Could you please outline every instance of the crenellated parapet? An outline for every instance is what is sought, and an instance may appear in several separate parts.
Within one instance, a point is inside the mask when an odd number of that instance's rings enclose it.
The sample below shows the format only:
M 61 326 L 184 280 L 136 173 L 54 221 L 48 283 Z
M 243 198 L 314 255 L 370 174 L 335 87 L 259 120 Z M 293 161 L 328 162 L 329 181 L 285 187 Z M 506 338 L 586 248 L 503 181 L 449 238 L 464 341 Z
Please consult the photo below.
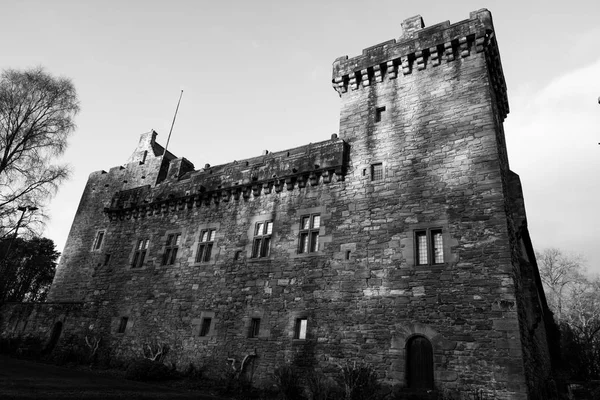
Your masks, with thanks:
M 450 63 L 482 52 L 485 56 L 500 115 L 503 121 L 509 111 L 506 87 L 492 21 L 491 13 L 486 8 L 470 13 L 470 18 L 453 24 L 447 21 L 426 28 L 420 15 L 410 18 L 402 22 L 403 34 L 398 40 L 393 39 L 365 49 L 361 55 L 349 59 L 347 55 L 334 60 L 332 82 L 333 86 L 340 96 L 349 91 L 355 91 L 387 80 L 400 79 L 404 76 L 439 66 L 443 63 Z
M 346 143 L 333 134 L 331 140 L 315 143 L 292 149 L 271 153 L 267 151 L 261 156 L 216 166 L 205 165 L 201 170 L 187 172 L 181 176 L 174 174 L 157 186 L 146 185 L 116 192 L 109 205 L 104 210 L 111 220 L 127 218 L 136 218 L 162 214 L 166 212 L 248 199 L 264 195 L 324 184 L 328 184 L 343 179 L 346 171 L 347 149 Z

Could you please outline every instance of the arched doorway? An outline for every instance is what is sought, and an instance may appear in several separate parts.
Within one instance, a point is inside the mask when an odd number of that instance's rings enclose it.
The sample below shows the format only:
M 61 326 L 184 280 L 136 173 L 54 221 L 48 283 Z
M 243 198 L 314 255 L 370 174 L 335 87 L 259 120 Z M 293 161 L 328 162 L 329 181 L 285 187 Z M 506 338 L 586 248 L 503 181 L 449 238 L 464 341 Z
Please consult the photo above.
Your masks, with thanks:
M 407 361 L 407 384 L 409 388 L 420 389 L 433 389 L 433 349 L 430 341 L 422 335 L 411 337 L 407 343 L 406 349 Z
M 57 321 L 59 322 L 56 322 L 53 328 L 51 336 L 43 352 L 47 354 L 51 353 L 57 344 L 59 339 L 62 332 L 63 324 L 61 321 Z

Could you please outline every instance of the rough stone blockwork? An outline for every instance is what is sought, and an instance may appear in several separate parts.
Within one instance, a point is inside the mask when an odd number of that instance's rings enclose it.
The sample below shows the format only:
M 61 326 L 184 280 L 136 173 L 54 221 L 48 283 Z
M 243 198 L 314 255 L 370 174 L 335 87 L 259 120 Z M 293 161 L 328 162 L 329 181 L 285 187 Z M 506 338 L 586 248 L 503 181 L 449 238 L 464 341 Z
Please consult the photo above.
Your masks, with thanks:
M 163 343 L 171 347 L 167 360 L 181 367 L 215 361 L 250 359 L 247 371 L 255 381 L 266 381 L 276 366 L 287 361 L 333 374 L 344 359 L 363 359 L 373 364 L 384 381 L 406 387 L 479 393 L 498 399 L 550 398 L 546 388 L 551 377 L 546 330 L 549 315 L 531 247 L 518 176 L 509 170 L 502 123 L 509 112 L 503 73 L 490 12 L 481 9 L 457 24 L 446 22 L 425 28 L 421 16 L 404 21 L 402 37 L 365 49 L 360 57 L 339 57 L 333 64 L 332 85 L 341 98 L 339 138 L 213 167 L 195 170 L 191 162 L 168 153 L 164 158 L 154 132 L 145 133 L 127 165 L 90 174 L 50 295 L 53 302 L 76 301 L 85 303 L 86 324 L 63 314 L 64 326 L 82 337 L 91 334 L 102 337 L 120 358 L 139 355 L 142 344 Z M 3 318 L 2 334 L 40 334 L 39 329 L 16 328 Z

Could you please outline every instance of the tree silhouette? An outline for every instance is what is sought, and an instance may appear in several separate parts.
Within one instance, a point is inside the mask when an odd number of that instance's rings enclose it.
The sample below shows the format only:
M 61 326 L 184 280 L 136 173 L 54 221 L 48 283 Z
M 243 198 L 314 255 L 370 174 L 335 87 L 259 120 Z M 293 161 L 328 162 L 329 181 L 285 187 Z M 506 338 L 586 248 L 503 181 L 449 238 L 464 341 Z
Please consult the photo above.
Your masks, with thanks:
M 67 166 L 54 163 L 55 158 L 63 153 L 67 146 L 67 137 L 75 129 L 74 116 L 79 112 L 79 104 L 74 86 L 69 79 L 53 77 L 40 68 L 25 71 L 9 70 L 3 71 L 0 77 L 0 238 L 15 235 L 17 222 L 21 215 L 16 208 L 20 206 L 40 207 L 54 194 L 59 184 L 67 178 L 69 172 Z M 32 230 L 34 222 L 39 222 L 41 213 L 29 213 L 20 225 L 26 230 Z

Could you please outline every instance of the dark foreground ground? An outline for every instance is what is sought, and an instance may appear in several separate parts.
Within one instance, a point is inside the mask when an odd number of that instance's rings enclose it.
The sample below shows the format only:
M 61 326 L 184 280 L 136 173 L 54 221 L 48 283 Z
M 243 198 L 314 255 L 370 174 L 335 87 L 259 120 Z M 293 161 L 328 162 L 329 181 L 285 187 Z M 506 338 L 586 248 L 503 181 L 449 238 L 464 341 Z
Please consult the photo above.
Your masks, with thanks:
M 185 392 L 166 387 L 136 382 L 104 375 L 91 371 L 69 369 L 52 365 L 43 364 L 14 359 L 0 355 L 0 399 L 4 400 L 13 399 L 98 399 L 106 400 L 119 399 L 176 399 L 215 400 L 218 398 L 196 392 Z

